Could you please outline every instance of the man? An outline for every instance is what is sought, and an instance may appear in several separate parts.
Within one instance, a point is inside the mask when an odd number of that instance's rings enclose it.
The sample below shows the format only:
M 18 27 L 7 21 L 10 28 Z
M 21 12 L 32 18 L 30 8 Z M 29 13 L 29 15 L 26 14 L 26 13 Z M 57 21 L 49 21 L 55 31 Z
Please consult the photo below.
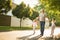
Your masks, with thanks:
M 40 25 L 40 29 L 41 33 L 40 36 L 43 36 L 44 32 L 45 24 L 45 15 L 46 17 L 45 12 L 43 8 L 40 12 L 39 17 Z

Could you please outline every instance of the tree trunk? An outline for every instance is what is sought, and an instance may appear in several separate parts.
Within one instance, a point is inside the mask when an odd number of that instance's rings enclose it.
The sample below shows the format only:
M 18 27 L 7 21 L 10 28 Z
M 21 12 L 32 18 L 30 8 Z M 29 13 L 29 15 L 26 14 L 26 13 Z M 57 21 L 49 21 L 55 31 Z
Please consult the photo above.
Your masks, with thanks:
M 20 19 L 20 27 L 21 29 L 21 25 L 22 19 Z

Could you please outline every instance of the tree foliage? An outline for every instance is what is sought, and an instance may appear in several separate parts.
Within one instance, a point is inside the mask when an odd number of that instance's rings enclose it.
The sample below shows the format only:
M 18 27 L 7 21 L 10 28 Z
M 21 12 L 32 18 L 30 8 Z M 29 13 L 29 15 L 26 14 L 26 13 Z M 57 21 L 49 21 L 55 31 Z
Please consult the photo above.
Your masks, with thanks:
M 37 19 L 35 18 L 39 16 L 39 13 L 37 11 L 33 10 L 32 9 L 32 13 L 30 17 L 28 17 L 32 20 Z
M 13 8 L 12 14 L 18 18 L 29 17 L 29 12 L 30 8 L 25 6 L 27 5 L 23 3 L 25 2 L 23 2 L 19 5 L 14 9 Z
M 35 11 L 30 8 L 29 5 L 27 7 L 26 4 L 25 5 L 23 1 L 22 3 L 15 8 L 14 10 L 13 8 L 12 14 L 18 18 L 27 18 L 34 19 L 38 16 L 38 12 Z
M 4 8 L 5 9 L 4 12 L 6 13 L 11 9 L 11 0 L 0 0 L 0 13 L 2 13 L 4 11 L 2 9 Z
M 60 11 L 60 0 L 39 0 L 42 5 L 48 10 L 56 11 Z
M 29 5 L 25 8 L 24 13 L 25 16 L 23 17 L 28 18 L 29 18 L 29 17 L 31 13 L 30 9 L 31 10 L 31 8 L 29 6 Z

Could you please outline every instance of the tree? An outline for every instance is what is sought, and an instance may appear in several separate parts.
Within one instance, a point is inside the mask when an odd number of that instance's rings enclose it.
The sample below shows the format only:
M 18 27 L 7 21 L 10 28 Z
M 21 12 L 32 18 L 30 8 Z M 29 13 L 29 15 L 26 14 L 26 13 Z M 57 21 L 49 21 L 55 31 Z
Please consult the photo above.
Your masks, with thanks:
M 5 12 L 5 15 L 11 8 L 11 0 L 0 0 L 0 14 L 4 12 Z M 3 9 L 4 9 L 4 10 L 3 11 Z
M 40 4 L 38 5 L 37 5 L 33 8 L 37 11 L 40 11 L 43 7 L 44 9 L 44 6 Z
M 21 26 L 21 22 L 23 18 L 25 18 L 29 17 L 30 12 L 29 14 L 30 8 L 25 6 L 27 5 L 23 3 L 25 2 L 23 2 L 19 5 L 14 9 L 13 8 L 12 14 L 18 18 L 20 18 L 20 28 Z
M 31 10 L 30 12 L 31 8 L 30 9 L 29 5 L 25 8 L 24 12 L 24 16 L 25 18 L 29 18 L 29 17 L 32 12 Z
M 32 20 L 37 19 L 35 18 L 39 16 L 39 13 L 37 11 L 33 10 L 32 9 L 32 13 L 29 18 Z

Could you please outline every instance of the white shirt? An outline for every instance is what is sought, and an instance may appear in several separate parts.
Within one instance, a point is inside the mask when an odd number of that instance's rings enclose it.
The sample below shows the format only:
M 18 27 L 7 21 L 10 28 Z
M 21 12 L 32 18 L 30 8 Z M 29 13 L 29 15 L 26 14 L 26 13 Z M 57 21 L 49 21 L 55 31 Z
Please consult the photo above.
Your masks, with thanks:
M 37 26 L 37 22 L 33 22 L 33 27 L 36 27 Z
M 45 14 L 44 13 L 40 13 L 39 16 L 39 20 L 41 21 L 45 21 Z

